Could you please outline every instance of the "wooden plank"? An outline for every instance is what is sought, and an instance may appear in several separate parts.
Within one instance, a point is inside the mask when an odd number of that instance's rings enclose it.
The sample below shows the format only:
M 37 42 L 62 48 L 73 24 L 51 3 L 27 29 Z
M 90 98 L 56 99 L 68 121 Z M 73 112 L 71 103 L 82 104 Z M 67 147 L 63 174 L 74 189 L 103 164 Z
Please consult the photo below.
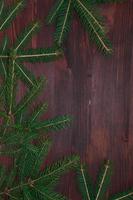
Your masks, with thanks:
M 121 191 L 133 185 L 133 174 L 132 176 L 133 163 L 133 77 L 133 4 L 132 0 L 128 0 L 120 4 L 110 4 L 102 6 L 101 10 L 106 19 L 107 25 L 109 30 L 108 34 L 113 43 L 114 51 L 113 55 L 109 57 L 104 56 L 96 50 L 95 45 L 91 44 L 85 31 L 76 17 L 74 19 L 70 35 L 65 45 L 65 57 L 59 61 L 52 63 L 45 64 L 27 65 L 37 76 L 44 74 L 48 80 L 46 91 L 42 94 L 41 98 L 47 100 L 49 105 L 49 110 L 46 117 L 51 117 L 60 114 L 71 114 L 74 118 L 74 122 L 70 128 L 60 133 L 56 133 L 52 135 L 54 141 L 54 145 L 50 154 L 48 161 L 55 160 L 71 153 L 77 153 L 81 155 L 81 159 L 88 163 L 90 172 L 94 180 L 99 167 L 101 163 L 104 159 L 112 159 L 114 166 L 114 173 L 111 186 L 109 190 L 109 194 Z M 9 31 L 12 41 L 27 23 L 31 20 L 37 18 L 44 20 L 48 12 L 54 1 L 52 0 L 29 0 L 28 5 L 23 14 L 18 17 Z M 58 189 L 68 196 L 72 200 L 82 200 L 76 186 L 74 173 L 64 177 Z M 43 26 L 42 30 L 32 41 L 32 47 L 48 46 L 52 44 L 52 35 L 55 27 L 49 27 Z M 24 90 L 22 86 L 18 96 L 22 96 Z

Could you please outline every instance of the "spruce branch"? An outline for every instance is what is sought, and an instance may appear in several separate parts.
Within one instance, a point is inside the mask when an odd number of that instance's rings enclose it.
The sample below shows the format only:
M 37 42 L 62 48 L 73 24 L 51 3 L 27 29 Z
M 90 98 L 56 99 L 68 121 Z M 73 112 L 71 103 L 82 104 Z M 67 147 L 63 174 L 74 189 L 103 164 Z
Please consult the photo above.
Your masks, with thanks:
M 0 196 L 3 197 L 3 196 L 12 197 L 18 199 L 18 197 L 21 198 L 28 195 L 29 197 L 40 197 L 37 199 L 45 199 L 47 196 L 47 199 L 52 197 L 55 200 L 56 200 L 58 196 L 60 198 L 64 198 L 63 196 L 58 194 L 54 192 L 51 188 L 47 187 L 47 186 L 52 178 L 53 181 L 54 177 L 60 177 L 67 170 L 68 170 L 72 169 L 76 167 L 80 159 L 76 156 L 72 156 L 68 158 L 58 162 L 54 164 L 49 167 L 46 167 L 44 171 L 39 171 L 39 168 L 38 171 L 39 175 L 36 176 L 36 174 L 32 174 L 31 171 L 25 168 L 26 171 L 20 170 L 21 168 L 21 164 L 20 167 L 18 162 L 17 165 L 17 171 L 14 167 L 15 172 L 14 173 L 13 171 L 11 176 L 9 171 L 10 179 L 10 183 L 12 183 L 8 185 L 11 187 L 7 188 L 3 187 L 0 191 Z M 8 180 L 9 182 L 9 176 L 5 176 L 7 175 L 5 168 L 0 168 L 0 172 L 3 176 L 4 173 L 6 175 L 2 177 L 3 179 L 2 183 L 4 184 Z M 34 166 L 32 164 L 31 166 L 31 161 L 33 162 L 30 156 L 32 156 L 30 152 L 28 156 L 29 156 L 30 160 L 29 159 L 23 160 L 23 166 L 32 167 Z M 16 183 L 15 179 L 16 175 L 20 178 L 18 180 Z M 40 195 L 38 196 L 38 191 L 41 191 Z M 26 158 L 27 153 L 22 157 Z M 47 191 L 51 191 L 51 194 L 47 193 Z M 22 163 L 22 160 L 19 159 L 19 162 Z M 36 159 L 37 153 L 34 158 Z M 20 174 L 21 171 L 21 176 Z
M 99 49 L 101 49 L 103 52 L 108 54 L 111 53 L 111 45 L 109 41 L 106 36 L 104 27 L 103 26 L 101 22 L 102 22 L 101 16 L 97 14 L 99 13 L 96 13 L 94 8 L 90 5 L 88 5 L 89 3 L 85 0 L 84 1 L 84 2 L 80 0 L 76 0 L 75 2 L 74 0 L 74 7 L 76 10 L 81 20 L 84 25 L 90 36 L 90 39 L 96 43 Z
M 133 198 L 133 189 L 126 192 L 123 192 L 115 195 L 112 197 L 108 199 L 110 200 L 129 200 Z
M 18 52 L 18 55 L 15 57 L 20 61 L 24 61 L 33 63 L 38 62 L 47 62 L 55 60 L 59 58 L 63 55 L 62 49 L 58 47 L 54 46 L 55 47 L 52 47 L 44 49 L 41 48 L 37 49 L 30 49 Z
M 24 31 L 20 34 L 16 41 L 14 45 L 14 51 L 17 51 L 26 45 L 24 44 L 27 44 L 27 41 L 30 40 L 33 35 L 39 31 L 40 27 L 40 23 L 38 22 L 32 22 L 29 26 L 28 24 L 28 28 L 27 26 Z
M 107 0 L 109 1 L 103 0 L 77 0 L 71 1 L 73 0 L 64 1 L 66 0 L 60 0 L 55 2 L 55 4 L 51 10 L 47 18 L 46 23 L 49 24 L 55 23 L 56 24 L 55 39 L 55 43 L 57 43 L 60 47 L 63 44 L 67 36 L 70 29 L 73 13 L 75 10 L 79 17 L 81 22 L 85 28 L 85 29 L 89 34 L 90 38 L 97 46 L 102 52 L 106 54 L 110 54 L 112 51 L 111 43 L 110 42 L 106 35 L 106 32 L 104 26 L 103 20 L 96 5 L 99 3 L 103 3 L 116 2 L 120 0 Z
M 53 119 L 49 119 L 41 122 L 36 120 L 31 121 L 27 123 L 27 122 L 15 124 L 9 124 L 4 127 L 4 128 L 8 129 L 13 132 L 15 131 L 19 132 L 14 134 L 16 135 L 12 135 L 12 137 L 11 137 L 7 135 L 5 139 L 3 138 L 1 139 L 5 142 L 3 143 L 8 142 L 8 144 L 10 140 L 14 145 L 14 141 L 17 145 L 17 141 L 20 137 L 21 139 L 18 143 L 21 141 L 22 141 L 22 137 L 23 139 L 23 141 L 28 139 L 28 142 L 32 139 L 37 137 L 38 136 L 37 131 L 42 130 L 44 133 L 54 131 L 58 131 L 66 128 L 70 125 L 71 121 L 71 117 L 69 116 L 59 116 L 54 118 Z M 30 133 L 28 137 L 27 135 L 26 137 L 26 133 L 28 132 L 32 132 L 32 136 Z M 2 115 L 4 115 L 3 112 Z
M 0 3 L 0 17 L 3 11 L 4 5 L 4 1 L 1 0 Z
M 128 200 L 133 198 L 133 189 L 131 190 L 130 190 L 126 192 L 125 192 L 115 195 L 111 198 L 109 199 L 112 200 Z
M 2 31 L 6 28 L 7 28 L 8 25 L 10 25 L 11 21 L 15 18 L 18 13 L 23 9 L 25 5 L 25 1 L 23 0 L 17 0 L 19 1 L 15 1 L 17 2 L 12 5 L 13 6 L 9 5 L 9 6 L 4 8 L 3 10 L 3 6 L 4 6 L 2 3 L 1 14 L 1 18 L 0 27 L 0 31 Z
M 75 168 L 79 162 L 79 157 L 77 156 L 71 156 L 66 158 L 62 161 L 59 161 L 57 162 L 53 165 L 46 167 L 44 172 L 42 172 L 42 177 L 38 178 L 38 180 L 44 178 L 45 181 L 50 181 L 54 178 L 58 178 L 63 172 L 64 174 L 64 171 L 67 171 L 71 169 L 71 168 Z
M 43 159 L 44 161 L 49 152 L 52 144 L 52 141 L 50 139 L 46 139 L 48 140 L 45 140 L 45 142 L 41 142 L 41 145 L 40 145 L 38 154 L 34 163 L 34 165 L 32 169 L 32 174 L 38 174 L 38 168 L 39 170 L 42 162 Z
M 13 61 L 12 60 L 9 64 L 8 73 L 7 77 L 5 83 L 6 81 L 5 85 L 6 83 L 6 95 L 5 95 L 7 110 L 8 114 L 10 115 L 12 114 L 13 106 L 14 108 L 15 96 L 15 89 L 14 91 L 15 87 L 16 80 L 15 73 L 15 62 Z
M 66 200 L 66 196 L 65 198 L 64 196 L 54 192 L 53 191 L 46 188 L 45 191 L 43 187 L 42 188 L 38 188 L 37 186 L 33 188 L 40 194 L 38 195 L 41 195 L 44 199 L 51 200 L 51 199 L 58 200 Z
M 69 1 L 64 1 L 64 2 L 61 7 L 60 10 L 61 14 L 60 12 L 60 16 L 58 16 L 57 21 L 57 25 L 55 35 L 55 42 L 60 46 L 61 46 L 68 33 L 68 32 L 70 29 L 72 14 L 71 16 L 72 12 L 71 14 L 72 8 L 72 0 L 67 0 Z
M 37 82 L 33 74 L 23 65 L 19 62 L 15 62 L 15 67 L 16 75 L 20 80 L 26 84 L 27 84 L 28 88 L 30 85 L 30 87 L 37 86 Z
M 29 123 L 31 124 L 37 120 L 40 116 L 41 115 L 43 114 L 47 111 L 48 105 L 45 103 L 42 104 L 37 106 L 29 118 Z
M 95 199 L 95 200 L 99 200 L 102 199 L 108 186 L 110 182 L 111 174 L 111 167 L 109 162 L 108 160 L 101 169 L 99 174 L 96 186 Z
M 24 108 L 32 102 L 35 97 L 36 99 L 36 97 L 41 91 L 43 87 L 46 82 L 46 81 L 47 80 L 42 77 L 39 81 L 38 79 L 38 83 L 35 87 L 33 86 L 31 90 L 27 92 L 28 93 L 24 96 L 23 100 L 22 98 L 21 100 L 14 110 L 13 114 L 15 115 L 22 111 Z
M 101 200 L 105 199 L 105 195 L 107 190 L 107 188 L 109 184 L 112 172 L 112 169 L 110 161 L 107 161 L 101 168 L 101 169 L 98 176 L 97 182 L 95 186 L 95 188 L 88 173 L 87 166 L 82 164 L 79 165 L 77 169 L 77 178 L 79 189 L 81 193 L 82 197 L 83 200 Z M 128 200 L 133 198 L 133 189 L 123 192 L 117 194 L 112 196 L 113 197 L 108 197 L 109 200 Z
M 58 0 L 55 4 L 54 6 L 47 17 L 46 22 L 47 20 L 47 24 L 51 24 L 51 23 L 55 22 L 56 19 L 59 13 L 63 3 L 64 3 L 64 0 Z
M 7 77 L 6 66 L 5 68 L 6 62 L 5 64 L 1 58 L 0 61 L 1 68 L 0 69 L 0 73 L 3 79 L 6 79 Z
M 5 36 L 2 40 L 0 47 L 0 54 L 3 55 L 8 47 L 9 43 L 9 40 L 7 36 Z M 1 65 L 0 69 L 0 73 L 2 77 L 2 78 L 6 79 L 7 75 L 6 68 L 5 64 L 6 65 L 8 61 L 6 60 L 4 60 L 0 59 L 0 63 Z
M 43 122 L 32 123 L 30 127 L 32 129 L 39 130 L 41 129 L 45 131 L 43 132 L 53 131 L 57 131 L 63 129 L 68 126 L 69 126 L 71 121 L 71 117 L 69 116 L 59 116 L 52 119 L 48 120 L 46 120 Z
M 85 200 L 94 200 L 94 190 L 92 184 L 91 178 L 89 176 L 87 171 L 87 167 L 84 165 L 80 164 L 80 166 L 78 166 L 77 175 L 78 185 L 80 189 L 82 195 L 82 199 Z
M 7 36 L 4 36 L 0 45 L 0 52 L 1 54 L 5 53 L 5 49 L 6 50 L 8 46 L 9 40 Z

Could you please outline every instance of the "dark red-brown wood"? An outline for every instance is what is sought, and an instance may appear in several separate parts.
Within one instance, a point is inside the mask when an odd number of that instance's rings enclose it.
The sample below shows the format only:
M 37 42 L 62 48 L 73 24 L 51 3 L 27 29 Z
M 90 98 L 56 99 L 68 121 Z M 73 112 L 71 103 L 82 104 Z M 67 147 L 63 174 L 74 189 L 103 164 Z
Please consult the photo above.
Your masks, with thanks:
M 28 66 L 37 76 L 44 74 L 48 80 L 47 86 L 42 97 L 49 105 L 49 110 L 46 117 L 52 117 L 59 114 L 71 114 L 74 118 L 74 122 L 70 128 L 59 133 L 51 134 L 54 140 L 54 144 L 49 157 L 50 161 L 55 160 L 69 154 L 74 153 L 80 154 L 82 160 L 87 162 L 89 171 L 94 180 L 101 163 L 105 159 L 111 159 L 114 166 L 114 173 L 112 179 L 112 183 L 109 189 L 109 194 L 119 192 L 133 186 L 133 0 L 125 0 L 125 2 L 118 4 L 107 4 L 100 7 L 102 13 L 106 19 L 108 30 L 108 34 L 113 44 L 113 55 L 109 57 L 104 56 L 96 50 L 95 46 L 89 42 L 88 37 L 75 15 L 70 35 L 65 45 L 65 57 L 58 61 L 46 64 L 40 64 L 32 65 L 28 64 Z M 37 18 L 43 21 L 43 26 L 41 31 L 32 41 L 32 47 L 44 47 L 52 45 L 54 27 L 45 27 L 45 20 L 49 10 L 53 4 L 54 0 L 28 0 L 26 8 L 13 24 L 9 31 L 12 41 L 27 23 Z M 62 193 L 68 196 L 70 200 L 81 200 L 81 196 L 77 189 L 74 173 L 71 177 L 68 173 L 62 180 L 59 189 Z M 20 89 L 19 95 L 23 94 L 23 88 Z M 9 2 L 12 0 L 6 0 Z

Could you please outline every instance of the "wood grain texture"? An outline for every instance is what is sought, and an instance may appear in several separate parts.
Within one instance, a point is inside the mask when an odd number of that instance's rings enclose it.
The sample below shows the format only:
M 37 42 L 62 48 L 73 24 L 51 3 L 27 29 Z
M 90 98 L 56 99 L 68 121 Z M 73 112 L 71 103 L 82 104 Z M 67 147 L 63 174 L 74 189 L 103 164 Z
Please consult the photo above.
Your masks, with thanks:
M 114 174 L 112 178 L 112 183 L 109 189 L 109 194 L 113 194 L 121 191 L 133 186 L 133 109 L 133 21 L 133 0 L 125 0 L 125 2 L 118 4 L 108 4 L 100 7 L 102 13 L 106 19 L 106 24 L 108 28 L 108 34 L 113 44 L 114 51 L 112 56 L 108 57 L 104 56 L 96 50 L 95 45 L 92 45 L 88 39 L 88 36 L 75 15 L 69 37 L 66 42 L 65 47 L 65 57 L 59 61 L 53 63 L 34 65 L 28 64 L 28 67 L 38 76 L 43 73 L 48 79 L 48 83 L 45 91 L 40 98 L 47 101 L 49 105 L 49 109 L 47 116 L 43 116 L 43 120 L 47 117 L 52 117 L 59 114 L 71 114 L 74 118 L 74 122 L 70 128 L 59 133 L 51 134 L 54 140 L 54 144 L 49 156 L 48 163 L 71 153 L 77 153 L 81 155 L 81 160 L 88 162 L 88 168 L 94 180 L 98 171 L 100 165 L 104 159 L 111 159 L 114 166 Z M 8 32 L 13 41 L 25 25 L 32 20 L 38 18 L 44 22 L 47 14 L 54 1 L 50 0 L 29 0 L 26 8 L 22 14 L 17 18 Z M 64 194 L 68 196 L 70 200 L 81 200 L 75 181 L 75 174 L 65 175 L 58 189 Z M 32 47 L 44 47 L 52 45 L 52 35 L 55 27 L 47 27 L 44 25 L 41 31 L 32 41 Z M 25 90 L 21 85 L 21 90 L 17 91 L 20 98 Z M 11 0 L 6 1 L 11 3 Z

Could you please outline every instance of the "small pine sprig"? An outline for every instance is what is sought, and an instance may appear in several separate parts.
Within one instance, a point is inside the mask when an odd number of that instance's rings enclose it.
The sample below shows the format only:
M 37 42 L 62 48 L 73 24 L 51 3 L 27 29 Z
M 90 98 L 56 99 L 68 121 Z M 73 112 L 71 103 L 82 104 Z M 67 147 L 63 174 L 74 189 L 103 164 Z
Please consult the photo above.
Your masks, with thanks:
M 58 116 L 54 118 L 49 120 L 45 120 L 44 122 L 36 123 L 34 123 L 31 125 L 30 126 L 31 129 L 39 130 L 41 130 L 39 129 L 44 130 L 44 132 L 53 131 L 58 131 L 62 129 L 64 129 L 64 128 L 69 126 L 71 122 L 71 117 L 69 116 Z
M 78 15 L 85 29 L 89 34 L 91 40 L 96 43 L 97 47 L 103 52 L 106 54 L 110 54 L 112 51 L 111 43 L 110 42 L 106 35 L 106 31 L 104 27 L 104 21 L 99 12 L 97 6 L 96 8 L 95 4 L 102 3 L 117 2 L 117 0 L 107 0 L 109 1 L 103 0 L 94 0 L 96 1 L 90 0 L 92 1 L 84 0 L 67 0 L 69 1 L 62 0 L 58 0 L 53 7 L 49 13 L 46 23 L 49 24 L 55 23 L 56 24 L 55 39 L 55 43 L 61 46 L 66 38 L 70 30 L 73 13 L 75 10 Z
M 8 6 L 4 6 L 4 1 L 1 1 L 0 6 L 0 15 L 1 19 L 0 26 L 0 31 L 2 31 L 6 29 L 11 23 L 12 21 L 20 11 L 24 8 L 25 4 L 25 0 L 17 0 L 19 1 L 15 1 L 17 2 L 13 4 Z
M 111 174 L 112 173 L 110 161 L 108 160 L 101 168 L 101 169 L 98 176 L 96 185 L 95 190 L 95 200 L 98 200 L 103 199 L 104 196 L 108 186 L 110 182 Z
M 94 200 L 94 189 L 92 185 L 92 181 L 88 174 L 88 171 L 86 166 L 82 164 L 81 163 L 78 167 L 77 172 L 77 179 L 80 190 L 82 195 L 82 199 L 85 200 Z
M 47 155 L 49 151 L 51 144 L 51 140 L 48 139 L 39 146 L 36 146 L 32 144 L 28 144 L 24 143 L 20 153 L 19 151 L 17 154 L 17 158 L 16 155 L 14 161 L 11 171 L 10 170 L 6 170 L 5 167 L 1 166 L 0 171 L 0 180 L 1 178 L 0 187 L 0 198 L 7 198 L 7 197 L 12 200 L 15 199 L 26 199 L 26 198 L 42 200 L 40 199 L 51 199 L 56 200 L 58 199 L 63 200 L 67 199 L 65 197 L 59 194 L 54 191 L 55 183 L 57 184 L 61 175 L 65 172 L 76 167 L 80 159 L 76 156 L 71 156 L 67 158 L 61 160 L 56 163 L 55 163 L 50 166 L 46 166 L 44 170 L 42 171 L 41 169 L 42 161 Z
M 103 52 L 106 54 L 110 54 L 112 50 L 111 49 L 111 44 L 106 35 L 106 31 L 103 24 L 103 20 L 102 18 L 94 6 L 93 4 L 93 6 L 86 0 L 84 0 L 84 2 L 80 0 L 76 0 L 75 2 L 74 0 L 74 7 L 80 18 L 82 23 L 89 34 L 91 40 L 96 43 L 97 47 Z
M 53 61 L 59 58 L 63 55 L 63 53 L 62 49 L 57 46 L 53 46 L 53 47 L 43 49 L 41 48 L 32 49 L 24 50 L 19 51 L 17 56 L 17 60 L 19 61 L 32 62 L 30 63 L 40 62 L 38 63 L 43 62 L 48 62 Z
M 128 200 L 133 199 L 133 189 L 123 192 L 120 193 L 115 195 L 108 199 L 111 200 Z
M 64 2 L 61 7 L 62 8 L 60 8 L 62 12 L 60 13 L 58 14 L 60 14 L 57 19 L 57 24 L 55 34 L 55 41 L 60 47 L 65 39 L 70 29 L 72 16 L 72 2 L 71 0 L 65 1 L 64 1 Z
M 105 162 L 103 166 L 102 166 L 97 178 L 96 185 L 94 186 L 89 175 L 86 165 L 80 164 L 77 169 L 77 175 L 78 187 L 81 193 L 82 197 L 83 200 L 101 200 L 105 199 L 106 192 L 110 182 L 112 173 L 112 165 L 110 161 L 109 160 Z M 108 197 L 109 200 L 128 200 L 133 198 L 133 189 L 131 189 L 131 190 L 119 193 L 111 197 Z

